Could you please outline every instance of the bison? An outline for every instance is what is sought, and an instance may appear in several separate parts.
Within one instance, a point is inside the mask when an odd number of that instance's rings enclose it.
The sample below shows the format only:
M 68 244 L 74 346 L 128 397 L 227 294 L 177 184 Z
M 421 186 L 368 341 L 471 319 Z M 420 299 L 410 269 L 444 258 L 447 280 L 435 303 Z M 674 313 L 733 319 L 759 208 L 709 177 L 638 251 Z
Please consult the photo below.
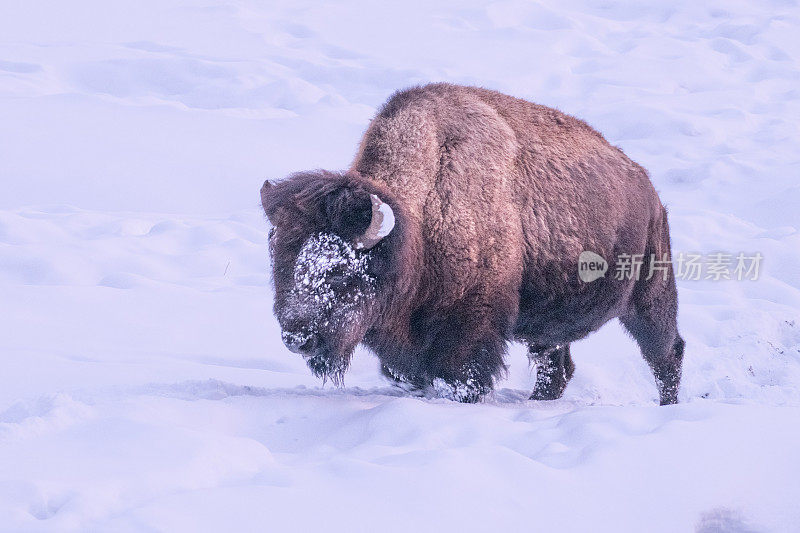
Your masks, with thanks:
M 302 355 L 315 375 L 340 383 L 356 346 L 362 342 L 376 354 L 387 378 L 421 388 L 430 388 L 465 403 L 480 400 L 505 372 L 504 358 L 508 341 L 524 342 L 538 371 L 531 399 L 560 398 L 575 369 L 568 346 L 617 317 L 636 341 L 654 374 L 662 404 L 676 403 L 684 348 L 676 323 L 677 301 L 666 212 L 645 170 L 583 121 L 550 108 L 486 89 L 433 83 L 397 92 L 384 104 L 366 130 L 350 169 L 345 172 L 312 171 L 296 173 L 278 183 L 265 182 L 260 197 L 270 225 L 269 246 L 273 265 L 274 309 L 287 348 Z M 587 282 L 578 274 L 581 253 L 606 263 L 607 273 Z M 631 258 L 642 258 L 638 271 L 619 267 Z

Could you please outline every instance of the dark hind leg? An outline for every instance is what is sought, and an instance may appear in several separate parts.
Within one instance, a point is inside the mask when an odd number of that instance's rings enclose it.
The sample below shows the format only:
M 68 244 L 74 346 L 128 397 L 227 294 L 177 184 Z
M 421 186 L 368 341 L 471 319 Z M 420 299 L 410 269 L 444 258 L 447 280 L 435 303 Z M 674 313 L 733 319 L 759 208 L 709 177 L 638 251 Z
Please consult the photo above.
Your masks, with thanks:
M 685 342 L 677 332 L 677 293 L 673 276 L 670 268 L 668 280 L 655 276 L 650 280 L 638 280 L 632 296 L 631 307 L 628 313 L 619 319 L 637 342 L 645 359 L 653 372 L 659 392 L 661 405 L 677 403 Z
M 535 386 L 530 398 L 534 400 L 553 400 L 561 397 L 567 384 L 574 374 L 575 365 L 571 358 L 569 344 L 550 346 L 530 345 L 528 357 L 536 366 L 537 373 Z
M 654 375 L 659 392 L 661 405 L 665 405 L 677 403 L 677 397 L 680 383 L 682 363 L 685 343 L 674 327 L 666 329 L 652 317 L 635 315 L 621 318 L 622 323 L 636 340 L 640 347 L 643 356 L 649 365 Z

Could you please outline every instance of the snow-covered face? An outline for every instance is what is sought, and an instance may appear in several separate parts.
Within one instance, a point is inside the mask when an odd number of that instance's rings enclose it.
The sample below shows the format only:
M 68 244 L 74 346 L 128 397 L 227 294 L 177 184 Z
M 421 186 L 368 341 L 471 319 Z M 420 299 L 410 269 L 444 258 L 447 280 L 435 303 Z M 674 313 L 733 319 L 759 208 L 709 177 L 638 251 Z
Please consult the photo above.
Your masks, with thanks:
M 287 274 L 281 281 L 276 276 L 276 293 L 283 295 L 281 301 L 276 303 L 276 311 L 282 330 L 282 340 L 289 349 L 303 355 L 312 371 L 321 377 L 339 381 L 349 363 L 350 356 L 364 333 L 363 327 L 365 311 L 374 293 L 374 280 L 369 273 L 370 252 L 355 249 L 351 243 L 332 233 L 319 233 L 311 236 L 303 243 L 292 267 L 291 277 Z

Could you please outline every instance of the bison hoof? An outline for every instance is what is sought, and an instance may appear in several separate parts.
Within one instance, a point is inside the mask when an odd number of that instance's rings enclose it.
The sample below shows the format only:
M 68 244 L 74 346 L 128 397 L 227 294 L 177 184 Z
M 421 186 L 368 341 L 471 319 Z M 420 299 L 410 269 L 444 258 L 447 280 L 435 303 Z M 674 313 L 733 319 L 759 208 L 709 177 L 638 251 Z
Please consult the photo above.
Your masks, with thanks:
M 444 398 L 463 403 L 476 403 L 480 401 L 486 393 L 490 392 L 490 388 L 483 385 L 472 380 L 467 380 L 467 382 L 458 381 L 448 382 L 441 378 L 433 379 L 432 388 L 437 397 Z
M 536 387 L 528 399 L 533 400 L 554 400 L 560 398 L 563 394 L 563 388 L 561 389 L 550 387 Z
M 529 399 L 534 400 L 554 400 L 561 397 L 566 387 L 569 380 L 566 369 L 562 366 L 554 364 L 548 359 L 537 364 L 537 377 L 534 389 Z
M 677 391 L 667 391 L 660 394 L 660 405 L 666 405 L 678 404 Z

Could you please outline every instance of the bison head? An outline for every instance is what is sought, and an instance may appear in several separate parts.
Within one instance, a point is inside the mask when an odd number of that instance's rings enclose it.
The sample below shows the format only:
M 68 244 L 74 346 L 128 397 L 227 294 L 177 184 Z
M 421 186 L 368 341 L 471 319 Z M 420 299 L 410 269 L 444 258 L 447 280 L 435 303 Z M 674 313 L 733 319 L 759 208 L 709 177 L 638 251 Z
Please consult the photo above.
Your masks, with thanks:
M 393 209 L 357 176 L 320 172 L 296 174 L 276 185 L 266 181 L 261 191 L 262 204 L 272 226 L 269 239 L 275 294 L 274 311 L 282 330 L 282 341 L 292 351 L 302 354 L 311 370 L 318 376 L 339 383 L 356 346 L 362 339 L 368 327 L 383 260 L 376 258 L 382 240 L 392 232 L 395 222 Z

